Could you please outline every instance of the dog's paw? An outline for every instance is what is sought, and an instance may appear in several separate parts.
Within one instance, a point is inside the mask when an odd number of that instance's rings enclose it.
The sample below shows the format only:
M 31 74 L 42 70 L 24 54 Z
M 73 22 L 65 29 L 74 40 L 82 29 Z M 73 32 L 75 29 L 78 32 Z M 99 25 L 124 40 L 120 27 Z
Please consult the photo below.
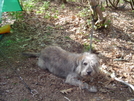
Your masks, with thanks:
M 96 93 L 97 91 L 97 87 L 93 86 L 91 86 L 88 90 L 89 92 Z
M 93 86 L 89 87 L 90 86 L 86 83 L 82 83 L 80 86 L 81 89 L 85 89 L 89 91 L 89 92 L 96 93 L 97 91 L 97 87 Z
M 86 83 L 82 83 L 80 86 L 81 89 L 89 89 L 89 85 Z

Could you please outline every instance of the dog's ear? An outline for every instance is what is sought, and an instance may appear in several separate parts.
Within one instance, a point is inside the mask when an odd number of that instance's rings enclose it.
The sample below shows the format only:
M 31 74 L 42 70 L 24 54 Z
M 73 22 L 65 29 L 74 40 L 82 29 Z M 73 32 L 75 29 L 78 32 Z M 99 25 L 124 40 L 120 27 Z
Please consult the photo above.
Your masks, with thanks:
M 98 61 L 96 64 L 96 67 L 95 65 L 94 69 L 98 75 L 99 73 L 100 75 L 100 63 L 98 58 L 97 62 Z
M 92 54 L 92 59 L 91 57 L 92 61 L 92 65 L 94 69 L 96 72 L 97 73 L 99 74 L 100 72 L 99 65 L 100 67 L 100 60 L 96 54 Z
M 79 74 L 80 74 L 82 67 L 81 69 L 81 64 L 83 59 L 83 55 L 79 56 L 76 60 L 76 62 L 75 71 Z
M 79 64 L 80 66 L 83 59 L 83 55 L 79 56 L 76 60 L 76 65 L 78 66 Z

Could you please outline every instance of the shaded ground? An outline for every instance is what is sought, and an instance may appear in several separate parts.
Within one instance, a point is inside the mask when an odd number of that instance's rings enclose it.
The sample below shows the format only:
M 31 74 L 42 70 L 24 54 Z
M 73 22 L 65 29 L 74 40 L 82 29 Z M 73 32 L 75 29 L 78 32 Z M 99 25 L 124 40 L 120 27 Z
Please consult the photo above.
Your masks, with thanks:
M 0 49 L 6 58 L 6 59 L 0 54 L 0 101 L 126 101 L 129 99 L 134 98 L 134 94 L 132 90 L 125 85 L 115 81 L 105 79 L 105 77 L 101 76 L 97 78 L 92 82 L 86 81 L 91 85 L 95 85 L 99 88 L 97 93 L 90 93 L 86 91 L 81 90 L 77 87 L 71 86 L 64 83 L 64 79 L 59 78 L 51 74 L 47 71 L 43 71 L 36 66 L 37 58 L 26 58 L 20 54 L 23 52 L 28 51 L 35 52 L 39 52 L 43 48 L 49 45 L 57 45 L 71 52 L 79 52 L 87 51 L 89 43 L 89 34 L 91 26 L 88 27 L 87 16 L 80 15 L 84 13 L 79 11 L 84 8 L 73 5 L 67 4 L 65 7 L 52 3 L 47 11 L 51 11 L 51 17 L 43 18 L 48 14 L 46 12 L 42 14 L 37 14 L 38 8 L 35 9 L 28 13 L 25 13 L 24 20 L 20 20 L 16 21 L 13 25 L 13 33 L 9 34 L 6 34 L 0 43 Z M 111 73 L 115 73 L 117 77 L 119 77 L 125 81 L 128 81 L 129 83 L 134 85 L 134 16 L 133 12 L 129 10 L 123 11 L 118 11 L 106 10 L 104 14 L 108 14 L 111 21 L 111 26 L 107 29 L 95 31 L 93 41 L 93 46 L 100 59 L 101 64 L 103 69 Z M 35 89 L 38 93 L 35 95 L 30 94 L 13 69 L 15 69 L 18 73 L 24 80 L 32 90 Z M 61 89 L 66 91 L 71 88 L 73 90 L 66 92 L 69 94 L 61 94 Z M 55 13 L 57 17 L 53 17 Z M 121 58 L 123 61 L 118 60 Z M 58 9 L 58 15 L 56 12 Z M 52 10 L 54 7 L 55 11 Z M 40 3 L 36 5 L 41 5 Z

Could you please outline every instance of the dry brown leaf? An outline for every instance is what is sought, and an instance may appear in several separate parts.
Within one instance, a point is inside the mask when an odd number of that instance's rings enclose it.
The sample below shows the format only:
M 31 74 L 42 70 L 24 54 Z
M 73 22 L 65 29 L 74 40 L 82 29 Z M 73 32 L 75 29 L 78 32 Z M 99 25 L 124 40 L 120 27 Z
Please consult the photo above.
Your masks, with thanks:
M 109 91 L 107 89 L 101 88 L 99 91 L 103 93 L 107 93 Z
M 72 20 L 75 20 L 77 18 L 74 16 L 72 16 Z
M 73 90 L 73 88 L 68 88 L 70 89 L 66 89 L 59 91 L 63 94 L 67 94 L 72 92 Z

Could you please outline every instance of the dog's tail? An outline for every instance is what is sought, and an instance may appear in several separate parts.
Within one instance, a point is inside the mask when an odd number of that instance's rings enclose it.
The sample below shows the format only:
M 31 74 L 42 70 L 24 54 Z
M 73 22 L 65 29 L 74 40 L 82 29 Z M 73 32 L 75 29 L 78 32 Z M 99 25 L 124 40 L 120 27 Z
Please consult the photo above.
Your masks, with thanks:
M 26 52 L 21 54 L 28 57 L 39 57 L 40 55 L 40 53 L 34 53 L 30 52 Z

